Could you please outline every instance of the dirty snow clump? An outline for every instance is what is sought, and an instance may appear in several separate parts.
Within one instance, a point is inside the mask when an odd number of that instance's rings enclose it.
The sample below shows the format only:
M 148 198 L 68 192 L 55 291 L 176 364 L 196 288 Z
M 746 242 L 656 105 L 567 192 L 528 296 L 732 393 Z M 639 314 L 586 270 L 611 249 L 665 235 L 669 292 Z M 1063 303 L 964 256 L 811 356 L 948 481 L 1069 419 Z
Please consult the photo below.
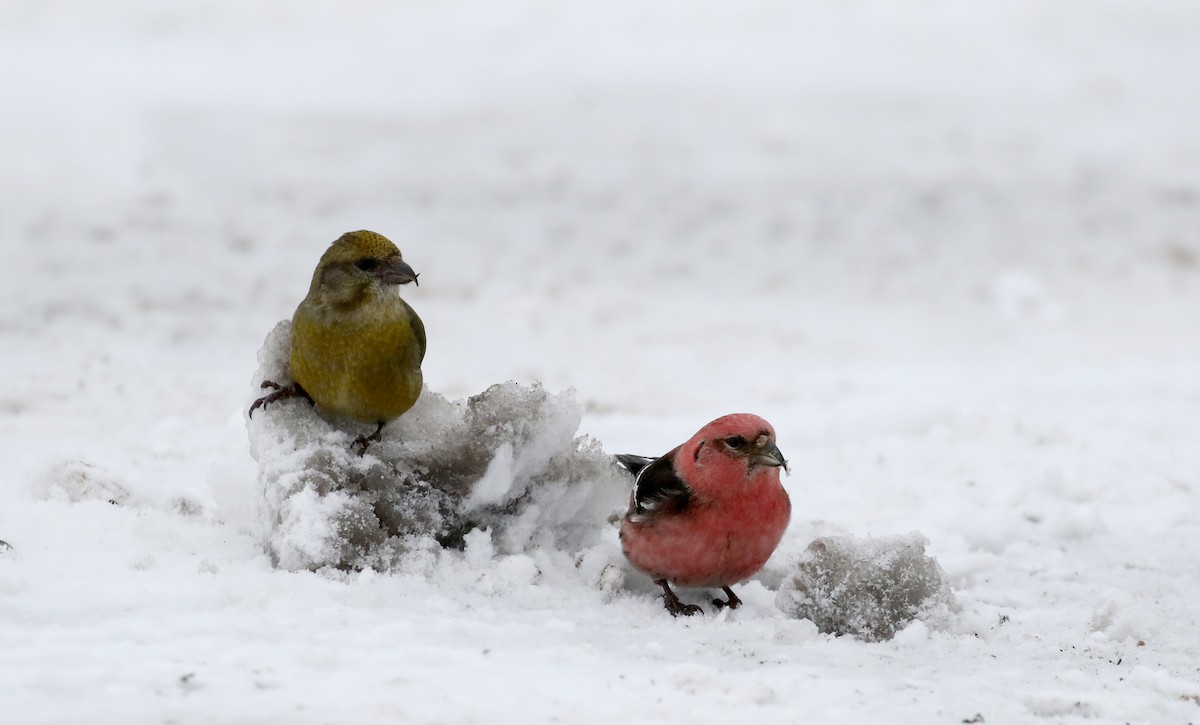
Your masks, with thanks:
M 285 400 L 260 409 L 247 422 L 252 456 L 258 461 L 262 532 L 268 550 L 279 567 L 287 569 L 356 568 L 391 569 L 402 561 L 406 553 L 427 550 L 433 541 L 444 547 L 461 548 L 469 531 L 487 528 L 498 555 L 550 549 L 576 555 L 603 540 L 628 493 L 628 478 L 594 440 L 575 436 L 583 413 L 570 393 L 552 394 L 538 385 L 524 386 L 508 381 L 465 400 L 451 401 L 426 389 L 412 410 L 385 426 L 382 440 L 371 445 L 363 457 L 352 452 L 351 441 L 375 427 L 327 415 L 304 399 Z M 290 321 L 283 321 L 269 334 L 260 353 L 250 401 L 262 395 L 261 381 L 289 382 Z
M 826 537 L 815 539 L 792 566 L 776 596 L 776 605 L 789 616 L 813 621 L 822 633 L 849 634 L 867 641 L 888 640 L 914 620 L 936 621 L 945 619 L 959 608 L 937 560 L 924 552 L 928 541 L 920 534 L 913 532 L 906 535 L 874 538 Z

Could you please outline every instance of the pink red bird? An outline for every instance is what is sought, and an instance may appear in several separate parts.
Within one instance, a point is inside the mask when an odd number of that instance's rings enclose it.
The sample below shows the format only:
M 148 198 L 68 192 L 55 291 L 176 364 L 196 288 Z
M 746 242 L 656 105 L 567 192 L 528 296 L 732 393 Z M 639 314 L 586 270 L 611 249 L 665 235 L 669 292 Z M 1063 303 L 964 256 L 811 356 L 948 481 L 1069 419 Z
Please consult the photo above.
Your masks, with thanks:
M 742 603 L 729 586 L 750 577 L 763 566 L 779 544 L 790 518 L 790 500 L 780 481 L 780 468 L 787 470 L 785 459 L 777 446 L 775 430 L 767 421 L 753 414 L 730 414 L 710 422 L 680 446 L 656 459 L 622 454 L 616 458 L 636 476 L 630 506 L 619 530 L 623 551 L 633 566 L 651 577 L 663 589 L 665 606 L 673 616 L 702 613 L 701 607 L 682 603 L 670 586 L 722 588 L 728 599 L 713 599 L 715 606 L 735 608 Z

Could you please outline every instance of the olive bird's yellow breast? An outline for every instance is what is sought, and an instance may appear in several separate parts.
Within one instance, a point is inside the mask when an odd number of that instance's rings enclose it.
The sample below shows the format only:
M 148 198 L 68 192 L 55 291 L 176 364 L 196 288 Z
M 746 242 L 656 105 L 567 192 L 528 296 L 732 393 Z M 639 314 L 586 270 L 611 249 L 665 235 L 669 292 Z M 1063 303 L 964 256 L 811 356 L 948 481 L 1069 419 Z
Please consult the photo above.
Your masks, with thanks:
M 388 295 L 366 300 L 350 309 L 340 309 L 306 299 L 297 309 L 293 319 L 290 365 L 293 377 L 320 407 L 330 412 L 368 422 L 388 421 L 401 415 L 414 405 L 421 392 L 423 380 L 420 367 L 425 351 L 424 327 L 416 313 L 398 296 Z

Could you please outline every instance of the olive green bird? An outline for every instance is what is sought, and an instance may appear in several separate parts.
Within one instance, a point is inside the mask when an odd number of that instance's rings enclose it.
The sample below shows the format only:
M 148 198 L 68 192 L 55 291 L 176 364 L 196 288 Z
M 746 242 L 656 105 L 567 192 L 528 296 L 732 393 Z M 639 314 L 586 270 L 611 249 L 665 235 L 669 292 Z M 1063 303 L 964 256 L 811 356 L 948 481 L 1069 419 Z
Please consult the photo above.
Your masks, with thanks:
M 396 245 L 378 233 L 363 230 L 342 234 L 322 256 L 315 270 L 307 296 L 298 306 L 292 319 L 290 363 L 293 382 L 286 386 L 267 380 L 261 386 L 275 391 L 255 401 L 248 412 L 286 398 L 303 397 L 328 412 L 378 426 L 372 436 L 358 436 L 353 447 L 361 455 L 372 441 L 379 441 L 384 424 L 408 411 L 418 399 L 423 385 L 421 366 L 426 350 L 426 333 L 419 315 L 398 295 L 398 286 L 417 281 L 418 275 L 403 259 Z

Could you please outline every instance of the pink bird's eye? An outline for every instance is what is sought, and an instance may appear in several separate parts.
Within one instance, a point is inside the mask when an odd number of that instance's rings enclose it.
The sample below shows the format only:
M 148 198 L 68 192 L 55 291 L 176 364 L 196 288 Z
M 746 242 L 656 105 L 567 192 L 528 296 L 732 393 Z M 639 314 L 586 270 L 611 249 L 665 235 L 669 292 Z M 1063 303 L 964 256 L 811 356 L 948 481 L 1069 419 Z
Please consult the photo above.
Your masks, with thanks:
M 725 442 L 728 447 L 735 450 L 743 448 L 746 444 L 746 439 L 741 436 L 733 436 L 725 439 Z

